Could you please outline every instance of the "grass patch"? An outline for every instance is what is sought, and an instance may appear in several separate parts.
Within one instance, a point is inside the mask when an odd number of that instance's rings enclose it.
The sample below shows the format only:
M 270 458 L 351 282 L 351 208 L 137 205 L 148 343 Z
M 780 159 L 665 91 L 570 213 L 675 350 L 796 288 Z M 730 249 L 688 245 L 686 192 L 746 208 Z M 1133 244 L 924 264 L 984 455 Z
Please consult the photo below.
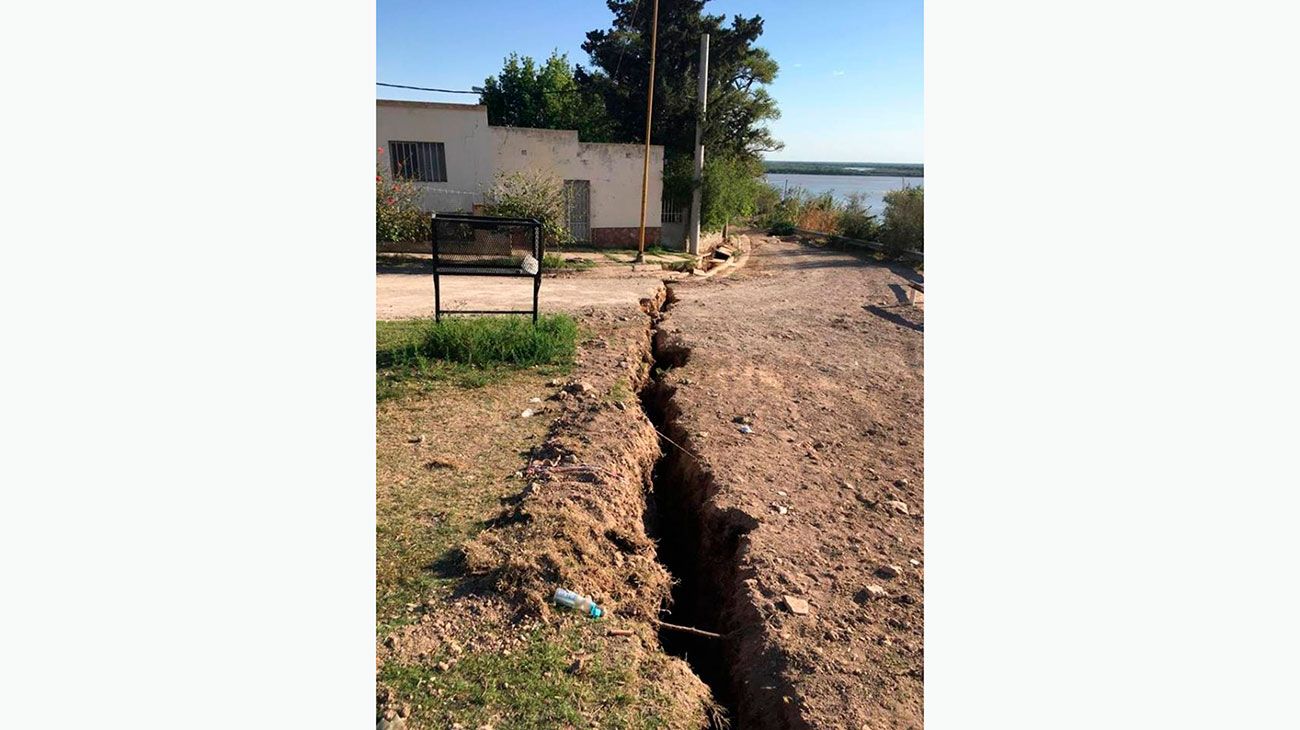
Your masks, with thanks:
M 582 271 L 589 270 L 595 267 L 596 263 L 594 259 L 584 258 L 565 259 L 561 254 L 555 253 L 549 253 L 544 255 L 542 265 L 543 271 Z
M 538 630 L 530 634 L 523 645 L 508 655 L 497 652 L 473 652 L 462 655 L 446 672 L 430 671 L 430 665 L 452 657 L 445 655 L 432 658 L 429 665 L 384 664 L 379 678 L 414 706 L 411 723 L 414 727 L 443 727 L 453 720 L 469 728 L 490 722 L 497 727 L 523 728 L 588 727 L 592 714 L 600 716 L 600 727 L 623 728 L 661 728 L 669 725 L 663 715 L 672 710 L 672 701 L 638 673 L 654 674 L 656 668 L 640 666 L 636 658 L 611 656 L 600 648 L 598 635 L 606 630 L 604 625 L 575 623 L 556 630 Z M 581 672 L 568 671 L 575 655 L 588 655 Z
M 563 373 L 572 367 L 579 327 L 571 316 L 555 314 L 542 316 L 535 326 L 528 317 L 513 316 L 464 318 L 451 317 L 437 323 L 426 320 L 381 321 L 376 323 L 377 345 L 376 357 L 378 398 L 382 400 L 398 396 L 423 381 L 451 381 L 464 387 L 479 387 L 499 381 L 509 371 L 527 368 L 538 368 L 546 372 Z

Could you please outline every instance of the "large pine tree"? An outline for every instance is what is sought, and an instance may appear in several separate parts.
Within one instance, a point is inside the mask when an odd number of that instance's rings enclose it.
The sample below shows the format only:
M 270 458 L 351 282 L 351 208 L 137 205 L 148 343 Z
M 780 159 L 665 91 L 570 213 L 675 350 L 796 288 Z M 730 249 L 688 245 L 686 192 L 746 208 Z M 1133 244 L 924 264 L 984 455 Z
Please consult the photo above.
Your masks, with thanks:
M 761 152 L 782 148 L 764 123 L 779 117 L 779 109 L 763 86 L 774 81 L 779 67 L 766 51 L 753 45 L 763 31 L 763 19 L 756 15 L 749 19 L 737 14 L 726 27 L 724 16 L 703 14 L 707 0 L 660 0 L 652 135 L 652 143 L 665 145 L 668 158 L 690 156 L 693 151 L 700 35 L 710 33 L 708 109 L 705 143 L 710 153 L 753 158 Z M 581 48 L 589 54 L 593 68 L 578 67 L 574 78 L 581 89 L 599 94 L 608 112 L 613 141 L 643 141 L 650 56 L 652 0 L 606 0 L 614 17 L 610 29 L 589 31 Z

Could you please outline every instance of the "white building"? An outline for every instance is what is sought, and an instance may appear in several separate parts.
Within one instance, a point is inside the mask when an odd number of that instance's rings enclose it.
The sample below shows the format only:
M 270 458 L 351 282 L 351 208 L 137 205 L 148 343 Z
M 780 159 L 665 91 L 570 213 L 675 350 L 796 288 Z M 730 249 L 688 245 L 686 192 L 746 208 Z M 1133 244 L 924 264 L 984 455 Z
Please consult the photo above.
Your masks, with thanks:
M 577 240 L 605 247 L 636 247 L 638 239 L 644 145 L 581 142 L 576 131 L 489 126 L 485 106 L 439 103 L 377 100 L 377 148 L 383 150 L 385 173 L 392 175 L 398 165 L 423 188 L 422 208 L 436 212 L 472 211 L 499 173 L 538 168 L 564 180 L 569 199 L 569 227 Z M 647 246 L 660 242 L 663 146 L 652 145 L 645 221 Z

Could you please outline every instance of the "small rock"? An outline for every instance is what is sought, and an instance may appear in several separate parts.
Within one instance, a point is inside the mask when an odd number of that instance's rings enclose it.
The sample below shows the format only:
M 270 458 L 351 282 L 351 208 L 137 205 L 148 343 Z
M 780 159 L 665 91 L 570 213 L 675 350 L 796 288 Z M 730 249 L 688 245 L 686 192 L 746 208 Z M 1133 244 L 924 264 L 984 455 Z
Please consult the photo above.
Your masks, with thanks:
M 424 442 L 426 438 L 424 434 L 420 434 L 408 438 L 408 442 L 411 443 L 416 444 Z
M 887 591 L 882 586 L 873 584 L 867 586 L 861 591 L 859 595 L 864 601 L 869 600 L 885 598 L 887 595 Z
M 908 594 L 901 594 L 895 598 L 895 601 L 899 603 L 908 605 L 912 605 L 916 603 L 916 599 L 912 596 Z
M 526 409 L 519 415 L 523 418 L 527 418 L 532 417 L 536 412 L 532 409 Z
M 877 575 L 883 578 L 890 579 L 896 578 L 902 573 L 902 569 L 900 567 L 893 565 L 886 565 L 878 568 L 875 572 Z
M 810 604 L 804 599 L 789 595 L 784 595 L 783 600 L 785 607 L 792 613 L 796 615 L 808 615 L 810 611 Z
M 893 481 L 894 486 L 901 488 L 908 486 L 908 481 L 904 478 L 900 478 Z
M 789 496 L 786 494 L 788 493 L 783 490 L 778 490 L 777 493 L 780 496 Z
M 747 425 L 741 425 L 738 429 L 740 433 L 745 434 L 752 434 L 753 430 L 751 426 Z
M 783 515 L 787 514 L 788 510 L 786 507 L 779 504 L 773 503 L 772 506 L 779 515 Z
M 911 559 L 910 558 L 909 563 L 914 566 L 919 566 L 921 562 L 915 559 Z
M 589 393 L 594 390 L 594 387 L 590 384 L 584 381 L 570 383 L 565 389 L 569 392 L 576 394 L 584 394 Z
M 908 506 L 905 502 L 894 500 L 886 501 L 886 506 L 901 514 L 910 514 Z
M 742 415 L 733 417 L 733 422 L 740 424 L 744 424 L 749 425 L 753 423 L 753 419 L 749 416 Z
M 397 717 L 389 718 L 386 713 L 385 717 L 380 719 L 377 725 L 377 730 L 407 730 L 405 719 Z
M 530 403 L 541 403 L 542 399 L 539 397 L 532 397 L 528 399 L 529 404 Z
M 449 663 L 445 661 L 437 662 L 437 667 L 440 671 L 445 672 L 449 671 L 450 667 Z
M 559 387 L 563 382 L 559 379 L 552 379 L 546 383 L 547 385 L 553 387 Z

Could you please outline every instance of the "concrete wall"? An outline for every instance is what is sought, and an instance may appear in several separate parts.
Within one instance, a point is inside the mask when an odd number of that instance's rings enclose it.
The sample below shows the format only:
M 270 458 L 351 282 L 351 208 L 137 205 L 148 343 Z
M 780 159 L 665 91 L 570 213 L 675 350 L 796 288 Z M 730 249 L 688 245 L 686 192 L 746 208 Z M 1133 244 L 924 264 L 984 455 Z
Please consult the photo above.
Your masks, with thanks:
M 638 235 L 644 146 L 636 144 L 583 143 L 579 141 L 577 131 L 503 127 L 490 127 L 493 144 L 494 169 L 510 172 L 528 169 L 546 169 L 561 179 L 589 180 L 591 184 L 591 212 L 592 244 L 614 246 L 636 245 Z M 652 144 L 646 213 L 647 245 L 657 243 L 659 237 L 662 185 L 663 147 Z
M 377 105 L 376 128 L 377 135 L 376 148 L 385 150 L 381 157 L 385 174 L 391 174 L 388 141 L 442 142 L 444 146 L 447 178 L 446 182 L 416 184 L 423 190 L 421 205 L 425 210 L 446 212 L 469 211 L 475 203 L 482 203 L 482 190 L 490 185 L 493 178 L 491 140 L 485 107 L 472 105 L 378 100 Z
M 576 131 L 488 126 L 485 106 L 473 105 L 378 100 L 376 123 L 376 147 L 384 149 L 383 161 L 385 174 L 390 174 L 389 141 L 443 142 L 446 160 L 447 182 L 417 184 L 424 192 L 420 207 L 434 212 L 467 211 L 483 200 L 482 192 L 491 186 L 498 173 L 541 168 L 561 179 L 588 180 L 591 188 L 590 217 L 592 244 L 608 246 L 636 246 L 638 237 L 644 145 L 636 144 L 581 143 Z M 652 144 L 646 213 L 647 245 L 659 243 L 662 185 L 663 147 Z

